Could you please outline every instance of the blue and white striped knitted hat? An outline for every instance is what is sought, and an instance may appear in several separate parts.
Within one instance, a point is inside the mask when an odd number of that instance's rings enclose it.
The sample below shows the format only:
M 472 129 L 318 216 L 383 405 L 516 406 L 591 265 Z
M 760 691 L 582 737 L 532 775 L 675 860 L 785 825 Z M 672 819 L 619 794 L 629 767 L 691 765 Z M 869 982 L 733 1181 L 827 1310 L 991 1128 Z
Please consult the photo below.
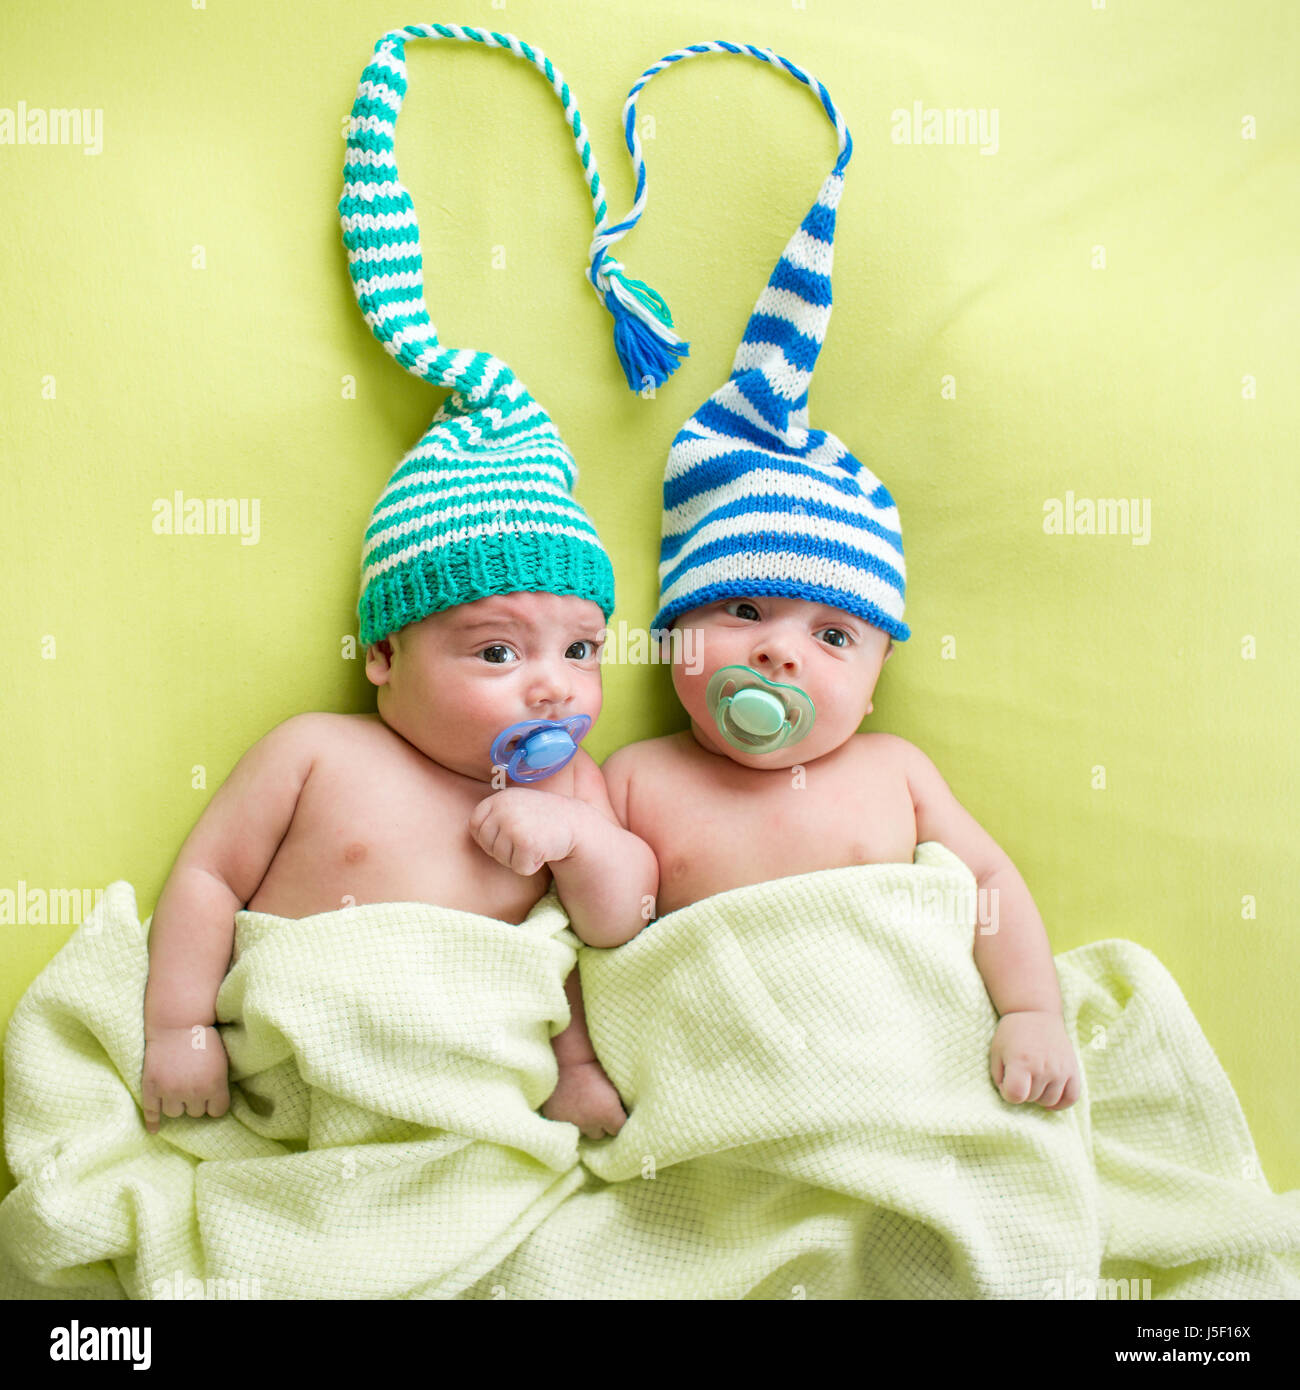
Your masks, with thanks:
M 567 84 L 544 55 L 512 35 L 438 24 L 406 27 L 383 36 L 361 78 L 348 128 L 343 193 L 338 206 L 354 289 L 364 317 L 385 349 L 413 374 L 452 391 L 419 443 L 402 459 L 375 505 L 364 541 L 359 613 L 361 642 L 366 646 L 435 612 L 493 594 L 530 591 L 577 595 L 597 603 L 607 622 L 615 606 L 612 565 L 590 520 L 572 495 L 578 468 L 549 416 L 504 362 L 489 353 L 447 348 L 439 343 L 425 303 L 419 227 L 411 195 L 398 176 L 394 148 L 395 124 L 408 86 L 404 44 L 409 37 L 473 42 L 507 51 L 539 68 L 560 98 L 589 182 L 598 233 L 608 221 L 588 135 Z M 645 348 L 646 338 L 671 333 L 655 314 L 662 301 L 610 258 L 589 274 L 595 292 L 615 315 L 618 350 L 638 362 L 685 350 L 670 343 L 656 353 Z
M 602 248 L 636 226 L 646 202 L 645 171 L 636 124 L 636 97 L 653 75 L 686 58 L 713 52 L 747 55 L 779 67 L 816 91 L 839 136 L 839 158 L 761 293 L 734 359 L 731 377 L 687 421 L 672 442 L 665 474 L 660 562 L 660 606 L 651 626 L 666 629 L 681 613 L 728 598 L 765 594 L 822 602 L 856 615 L 901 641 L 911 634 L 903 620 L 905 573 L 899 514 L 887 487 L 831 433 L 809 427 L 807 394 L 832 309 L 831 276 L 836 211 L 853 145 L 849 133 L 823 84 L 770 50 L 716 41 L 676 50 L 645 71 L 630 92 L 624 110 L 625 135 L 637 176 L 637 198 L 630 215 L 595 239 Z

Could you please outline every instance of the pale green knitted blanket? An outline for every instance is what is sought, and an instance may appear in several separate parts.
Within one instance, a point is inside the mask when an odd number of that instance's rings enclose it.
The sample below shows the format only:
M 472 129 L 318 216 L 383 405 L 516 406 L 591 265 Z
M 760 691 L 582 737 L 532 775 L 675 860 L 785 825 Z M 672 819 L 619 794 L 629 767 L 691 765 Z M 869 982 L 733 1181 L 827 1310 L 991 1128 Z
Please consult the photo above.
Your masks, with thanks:
M 720 894 L 662 918 L 618 950 L 582 950 L 552 892 L 518 926 L 420 903 L 362 906 L 298 921 L 238 913 L 235 960 L 217 999 L 234 1084 L 227 1116 L 163 1120 L 159 1135 L 146 1133 L 139 1104 L 148 937 L 129 884 L 119 881 L 23 996 L 6 1035 L 6 1156 L 19 1185 L 0 1204 L 0 1296 L 17 1297 L 836 1298 L 1300 1297 L 1300 1192 L 1271 1193 L 1233 1089 L 1171 976 L 1151 953 L 1130 941 L 1106 940 L 1057 956 L 1067 1025 L 1085 1071 L 1081 1099 L 1065 1113 L 1003 1102 L 989 1076 L 988 1049 L 997 1018 L 971 954 L 977 902 L 969 870 L 942 845 L 922 844 L 913 865 L 870 865 L 793 877 Z M 594 1143 L 536 1113 L 556 1080 L 550 1038 L 569 1022 L 563 982 L 578 957 L 592 1041 L 630 1111 L 620 1135 Z

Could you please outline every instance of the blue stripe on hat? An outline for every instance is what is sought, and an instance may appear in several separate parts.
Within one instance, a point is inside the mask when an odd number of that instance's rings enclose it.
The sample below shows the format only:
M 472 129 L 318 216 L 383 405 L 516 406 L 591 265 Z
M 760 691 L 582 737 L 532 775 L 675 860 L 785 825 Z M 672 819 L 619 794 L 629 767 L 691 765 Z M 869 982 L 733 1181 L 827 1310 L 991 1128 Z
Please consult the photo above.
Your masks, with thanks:
M 395 162 L 380 163 L 365 161 L 349 158 L 344 165 L 344 185 L 375 185 L 396 182 L 398 177 Z M 357 194 L 348 194 L 348 198 L 368 201 Z
M 727 451 L 688 467 L 683 465 L 665 480 L 663 491 L 664 510 L 671 510 L 690 500 L 757 470 L 813 479 L 820 485 L 849 499 L 859 498 L 862 490 L 847 472 L 840 476 L 838 462 L 830 469 L 809 464 L 796 454 L 779 454 L 763 449 L 741 447 Z M 700 435 L 682 433 L 674 443 L 674 449 L 685 439 L 702 439 Z
M 883 483 L 879 483 L 867 500 L 869 505 L 879 508 L 893 507 L 896 503 Z
M 885 541 L 902 556 L 901 534 L 861 514 L 817 500 L 792 495 L 765 492 L 746 494 L 706 513 L 684 531 L 663 536 L 659 553 L 662 564 L 674 558 L 687 542 L 712 523 L 752 514 L 794 512 L 860 529 Z
M 714 559 L 733 554 L 740 545 L 747 556 L 786 551 L 823 558 L 878 577 L 896 589 L 901 599 L 905 594 L 905 580 L 901 573 L 876 555 L 836 540 L 793 532 L 764 530 L 737 537 L 725 537 L 706 543 L 660 577 L 661 592 L 666 592 L 685 573 Z
M 704 403 L 673 440 L 673 448 L 682 440 L 700 436 L 693 427 L 697 424 L 706 430 L 733 440 L 738 444 L 750 444 L 759 450 L 788 449 L 770 430 L 731 409 L 714 396 Z
M 742 340 L 743 343 L 755 343 L 779 347 L 788 362 L 800 371 L 813 371 L 821 346 L 820 340 L 800 332 L 790 320 L 776 315 L 756 312 L 752 315 Z
M 832 301 L 831 283 L 828 276 L 820 272 L 803 268 L 783 256 L 769 277 L 768 286 L 795 293 L 809 304 L 819 308 L 830 308 Z
M 383 276 L 409 274 L 414 274 L 422 271 L 422 259 L 417 249 L 416 254 L 355 261 L 349 268 L 353 282 Z M 412 241 L 418 240 L 418 236 L 412 235 Z M 407 295 L 414 293 L 412 288 Z
M 836 209 L 818 202 L 812 206 L 801 224 L 803 232 L 827 244 L 833 243 L 836 227 Z M 827 284 L 829 290 L 829 278 Z
M 801 391 L 797 397 L 793 399 L 781 395 L 775 390 L 760 368 L 752 367 L 732 376 L 731 380 L 737 385 L 748 404 L 777 432 L 789 430 L 791 417 L 800 412 L 806 407 L 807 397 L 806 390 Z M 773 442 L 769 436 L 768 443 L 770 447 Z
M 864 596 L 851 594 L 832 587 L 806 584 L 784 579 L 748 581 L 742 588 L 729 581 L 706 585 L 683 595 L 661 608 L 652 621 L 651 627 L 656 630 L 666 628 L 680 615 L 719 601 L 750 596 L 768 596 L 789 597 L 835 607 L 859 617 L 893 636 L 896 640 L 905 641 L 910 638 L 910 628 L 902 619 L 886 612 Z
M 828 278 L 818 272 L 803 269 L 789 261 L 782 260 L 769 279 L 768 287 L 796 297 L 812 308 L 827 310 L 832 306 Z

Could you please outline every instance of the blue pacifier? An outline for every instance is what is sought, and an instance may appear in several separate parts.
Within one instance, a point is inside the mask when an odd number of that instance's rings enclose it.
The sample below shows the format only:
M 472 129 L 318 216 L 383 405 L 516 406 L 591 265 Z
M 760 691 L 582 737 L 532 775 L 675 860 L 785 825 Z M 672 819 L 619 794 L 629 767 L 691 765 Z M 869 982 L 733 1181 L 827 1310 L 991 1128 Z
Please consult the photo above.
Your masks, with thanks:
M 580 713 L 560 721 L 536 719 L 513 724 L 498 734 L 491 745 L 490 756 L 493 765 L 505 766 L 509 778 L 514 781 L 528 783 L 546 778 L 561 770 L 574 756 L 581 740 L 591 727 L 591 717 Z
M 815 708 L 810 697 L 797 687 L 771 681 L 747 665 L 731 665 L 719 669 L 711 678 L 706 688 L 706 700 L 719 732 L 734 747 L 750 753 L 767 753 L 786 747 L 803 738 L 814 726 Z

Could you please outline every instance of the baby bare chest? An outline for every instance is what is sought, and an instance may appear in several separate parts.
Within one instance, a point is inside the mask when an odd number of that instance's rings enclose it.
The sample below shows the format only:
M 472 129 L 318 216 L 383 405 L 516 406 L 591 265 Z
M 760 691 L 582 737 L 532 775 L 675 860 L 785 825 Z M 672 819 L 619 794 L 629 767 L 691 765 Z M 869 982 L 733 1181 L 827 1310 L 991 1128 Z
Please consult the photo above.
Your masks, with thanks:
M 390 758 L 381 744 L 366 757 L 328 757 L 318 760 L 305 784 L 288 831 L 251 906 L 280 915 L 299 917 L 348 905 L 384 901 L 424 901 L 512 921 L 520 921 L 549 885 L 549 869 L 524 878 L 486 854 L 469 834 L 469 816 L 493 788 L 430 765 L 422 766 L 400 752 Z
M 722 785 L 707 776 L 689 777 L 683 785 L 659 789 L 655 797 L 637 801 L 642 823 L 630 827 L 652 845 L 660 865 L 659 915 L 720 891 L 777 878 L 864 863 L 912 861 L 916 844 L 915 815 L 906 779 L 885 768 L 872 775 L 840 769 L 828 776 L 814 764 L 771 773 L 747 787 Z

